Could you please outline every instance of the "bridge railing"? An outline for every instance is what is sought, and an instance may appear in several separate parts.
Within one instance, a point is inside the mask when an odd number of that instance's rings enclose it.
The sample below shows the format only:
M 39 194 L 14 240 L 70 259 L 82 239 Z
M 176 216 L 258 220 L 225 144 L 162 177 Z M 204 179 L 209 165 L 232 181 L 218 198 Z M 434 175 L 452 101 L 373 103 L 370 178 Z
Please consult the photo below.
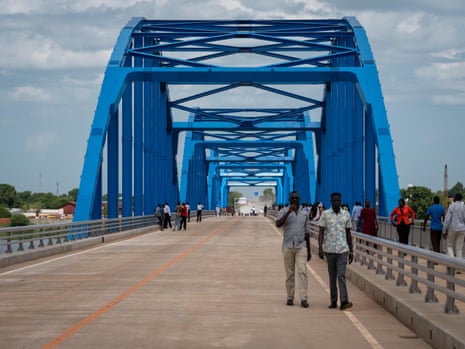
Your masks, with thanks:
M 74 241 L 100 237 L 104 238 L 108 234 L 132 230 L 155 225 L 158 225 L 158 220 L 152 215 L 139 216 L 76 222 L 60 222 L 48 224 L 36 224 L 18 227 L 10 227 L 0 228 L 0 253 L 12 254 L 18 252 L 23 252 L 27 251 L 65 243 L 71 243 Z M 211 210 L 203 210 L 202 217 L 209 217 L 215 215 L 215 211 Z M 191 219 L 195 219 L 196 211 L 191 211 Z
M 429 250 L 430 242 L 429 228 L 426 232 L 422 232 L 422 222 L 418 221 L 411 229 L 409 245 L 397 243 L 397 232 L 394 226 L 390 223 L 388 218 L 380 217 L 379 222 L 378 238 L 358 232 L 352 232 L 354 241 L 354 262 L 366 267 L 368 272 L 384 275 L 384 279 L 393 282 L 399 287 L 408 287 L 408 293 L 419 293 L 424 292 L 424 302 L 443 302 L 445 313 L 459 313 L 458 301 L 460 306 L 464 310 L 465 298 L 465 280 L 459 276 L 465 272 L 465 260 L 434 252 Z M 311 223 L 311 237 L 317 240 L 319 233 L 319 225 Z M 274 219 L 278 211 L 270 211 L 268 215 L 270 219 Z
M 421 293 L 423 288 L 425 302 L 444 302 L 444 312 L 449 313 L 458 313 L 457 301 L 465 305 L 465 280 L 457 276 L 465 272 L 465 260 L 451 257 L 422 248 L 411 245 L 401 244 L 384 237 L 391 233 L 382 230 L 382 225 L 380 238 L 357 232 L 352 232 L 354 241 L 354 262 L 359 263 L 375 274 L 383 274 L 386 280 L 392 280 L 398 286 L 408 286 L 409 293 Z M 318 224 L 312 224 L 312 237 L 318 240 L 319 230 Z

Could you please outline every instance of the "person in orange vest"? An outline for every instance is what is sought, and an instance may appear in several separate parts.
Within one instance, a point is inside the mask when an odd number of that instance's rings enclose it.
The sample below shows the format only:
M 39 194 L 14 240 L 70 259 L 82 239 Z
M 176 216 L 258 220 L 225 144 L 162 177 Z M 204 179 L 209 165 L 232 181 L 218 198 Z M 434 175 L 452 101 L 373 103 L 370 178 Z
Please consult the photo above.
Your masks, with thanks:
M 409 240 L 410 227 L 414 222 L 415 214 L 412 208 L 405 204 L 405 200 L 402 198 L 398 200 L 398 207 L 393 209 L 390 215 L 390 220 L 397 230 L 399 237 L 399 242 L 404 244 L 408 244 Z

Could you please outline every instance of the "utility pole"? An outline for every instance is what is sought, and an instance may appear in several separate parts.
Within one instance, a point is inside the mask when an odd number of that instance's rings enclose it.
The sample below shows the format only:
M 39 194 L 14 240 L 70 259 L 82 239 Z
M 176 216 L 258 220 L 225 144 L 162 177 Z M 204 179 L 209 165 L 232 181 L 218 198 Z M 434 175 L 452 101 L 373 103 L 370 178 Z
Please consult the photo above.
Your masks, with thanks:
M 447 168 L 447 164 L 445 164 L 444 175 L 444 189 L 443 194 L 444 198 L 444 206 L 446 210 L 448 207 L 448 177 Z

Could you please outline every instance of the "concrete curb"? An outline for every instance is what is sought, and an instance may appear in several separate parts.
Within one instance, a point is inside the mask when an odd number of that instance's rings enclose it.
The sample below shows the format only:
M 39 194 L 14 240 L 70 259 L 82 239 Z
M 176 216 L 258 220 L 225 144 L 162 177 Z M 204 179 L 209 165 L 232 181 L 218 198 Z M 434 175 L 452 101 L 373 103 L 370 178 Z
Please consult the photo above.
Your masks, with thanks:
M 150 226 L 142 228 L 104 235 L 81 240 L 77 240 L 40 248 L 28 249 L 24 251 L 7 254 L 6 253 L 0 256 L 0 268 L 9 266 L 46 257 L 78 250 L 94 246 L 101 244 L 128 238 L 147 233 L 154 230 L 154 226 Z
M 416 293 L 409 293 L 408 287 L 396 286 L 394 280 L 385 280 L 383 274 L 376 275 L 374 271 L 367 272 L 367 268 L 355 263 L 347 267 L 346 277 L 367 295 L 382 306 L 426 342 L 435 348 L 442 349 L 465 349 L 465 335 L 463 329 L 463 315 L 457 314 L 446 314 L 444 311 L 444 304 L 438 303 L 426 303 L 424 299 L 424 295 Z

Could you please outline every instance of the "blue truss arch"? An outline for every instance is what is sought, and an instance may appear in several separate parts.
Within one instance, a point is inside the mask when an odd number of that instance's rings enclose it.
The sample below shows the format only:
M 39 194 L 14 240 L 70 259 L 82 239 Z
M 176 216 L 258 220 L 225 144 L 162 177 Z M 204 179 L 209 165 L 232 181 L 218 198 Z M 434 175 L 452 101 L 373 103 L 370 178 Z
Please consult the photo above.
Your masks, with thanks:
M 107 217 L 151 214 L 157 204 L 167 202 L 173 207 L 177 201 L 200 202 L 210 209 L 217 205 L 227 206 L 230 187 L 239 185 L 275 187 L 278 203 L 285 203 L 291 190 L 298 190 L 304 202 L 322 201 L 328 206 L 330 192 L 339 191 L 349 205 L 366 198 L 378 203 L 379 214 L 386 215 L 396 204 L 400 192 L 389 126 L 375 63 L 365 31 L 355 18 L 312 20 L 153 20 L 133 17 L 121 31 L 106 69 L 88 141 L 81 178 L 74 220 L 81 221 L 100 218 L 102 214 L 102 194 L 107 194 Z

